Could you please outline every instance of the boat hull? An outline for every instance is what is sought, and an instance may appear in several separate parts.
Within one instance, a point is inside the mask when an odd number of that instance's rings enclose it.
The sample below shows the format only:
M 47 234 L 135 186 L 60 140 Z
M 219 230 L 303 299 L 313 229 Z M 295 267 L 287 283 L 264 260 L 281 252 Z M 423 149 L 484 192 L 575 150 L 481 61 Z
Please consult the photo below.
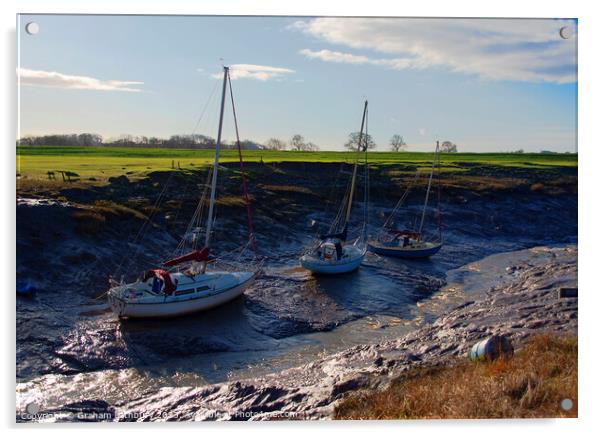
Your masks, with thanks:
M 365 250 L 362 251 L 358 250 L 358 254 L 346 260 L 333 262 L 325 262 L 308 255 L 301 256 L 300 262 L 303 267 L 315 274 L 322 274 L 327 275 L 347 273 L 356 270 L 361 264 L 365 255 Z
M 242 295 L 247 288 L 253 283 L 256 275 L 252 274 L 248 279 L 230 288 L 218 291 L 213 294 L 190 299 L 169 301 L 170 296 L 166 296 L 164 302 L 128 302 L 122 298 L 109 293 L 109 302 L 112 309 L 120 318 L 166 318 L 175 317 L 207 310 L 211 309 L 224 304 Z
M 406 248 L 383 245 L 377 242 L 368 242 L 368 249 L 373 252 L 380 255 L 399 258 L 413 259 L 420 258 L 426 258 L 434 255 L 439 252 L 443 244 L 439 243 L 433 244 L 423 248 Z

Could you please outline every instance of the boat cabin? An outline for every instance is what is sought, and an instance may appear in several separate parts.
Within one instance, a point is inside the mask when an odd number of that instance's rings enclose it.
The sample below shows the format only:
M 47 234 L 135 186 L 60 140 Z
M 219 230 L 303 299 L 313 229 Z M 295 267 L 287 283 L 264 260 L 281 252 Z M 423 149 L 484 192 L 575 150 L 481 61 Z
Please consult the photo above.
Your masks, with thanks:
M 343 254 L 342 245 L 340 240 L 328 240 L 321 243 L 317 250 L 319 259 L 327 261 L 335 260 L 340 260 Z

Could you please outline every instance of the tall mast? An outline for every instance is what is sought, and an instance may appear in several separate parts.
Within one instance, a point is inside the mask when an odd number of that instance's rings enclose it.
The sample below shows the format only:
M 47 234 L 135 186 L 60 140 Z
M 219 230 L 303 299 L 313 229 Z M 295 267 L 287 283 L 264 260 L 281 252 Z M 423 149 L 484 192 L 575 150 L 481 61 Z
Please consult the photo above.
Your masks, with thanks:
M 437 214 L 438 230 L 439 242 L 442 243 L 442 225 L 441 202 L 441 171 L 440 156 L 440 152 L 437 156 Z
M 209 247 L 211 236 L 212 227 L 214 219 L 214 209 L 216 192 L 217 178 L 219 163 L 220 150 L 224 111 L 227 79 L 229 67 L 224 66 L 223 88 L 222 92 L 220 114 L 217 138 L 216 142 L 215 155 L 212 177 L 210 202 L 207 221 L 206 230 L 205 247 Z
M 369 192 L 369 176 L 368 153 L 368 112 L 366 109 L 366 114 L 365 129 L 366 133 L 365 144 L 364 181 L 364 216 L 363 233 L 363 237 L 366 238 L 368 226 L 368 214 Z
M 434 173 L 437 156 L 439 149 L 439 141 L 436 142 L 436 147 L 433 159 L 433 162 L 426 193 L 420 225 L 418 232 L 420 234 L 422 230 L 425 218 L 426 210 L 427 205 L 432 182 L 433 174 Z
M 355 187 L 356 178 L 357 174 L 358 162 L 362 144 L 364 125 L 367 111 L 368 101 L 366 100 L 365 102 L 359 136 L 358 145 L 353 172 L 350 192 L 348 202 L 346 216 L 345 224 L 347 225 L 350 218 Z

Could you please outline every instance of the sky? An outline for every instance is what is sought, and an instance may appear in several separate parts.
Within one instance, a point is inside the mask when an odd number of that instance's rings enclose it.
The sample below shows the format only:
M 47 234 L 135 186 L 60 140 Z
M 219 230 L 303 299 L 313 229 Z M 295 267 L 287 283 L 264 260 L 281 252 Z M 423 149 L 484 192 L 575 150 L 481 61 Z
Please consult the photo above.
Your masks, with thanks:
M 197 133 L 216 137 L 222 65 L 229 64 L 241 137 L 262 143 L 272 137 L 288 140 L 296 133 L 325 150 L 341 150 L 350 132 L 359 131 L 364 99 L 369 101 L 368 129 L 381 151 L 388 150 L 391 135 L 401 134 L 412 151 L 431 151 L 436 140 L 451 141 L 463 152 L 528 151 L 577 152 L 577 22 L 569 19 L 458 19 L 364 18 L 40 15 L 19 15 L 18 20 L 19 136 L 59 133 L 97 133 L 108 139 L 126 134 L 165 137 L 175 134 Z M 226 106 L 224 139 L 234 139 L 231 108 Z M 29 35 L 24 27 L 35 21 L 39 32 Z

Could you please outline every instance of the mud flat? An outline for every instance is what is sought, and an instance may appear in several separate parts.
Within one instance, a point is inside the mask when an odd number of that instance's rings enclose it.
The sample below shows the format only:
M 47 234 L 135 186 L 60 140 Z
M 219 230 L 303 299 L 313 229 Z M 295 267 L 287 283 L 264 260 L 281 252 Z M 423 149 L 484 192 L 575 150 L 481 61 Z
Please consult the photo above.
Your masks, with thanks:
M 86 400 L 49 411 L 60 415 L 66 420 L 77 420 L 80 414 L 99 414 L 107 420 L 131 420 L 150 421 L 173 420 L 263 420 L 288 418 L 295 419 L 318 419 L 331 417 L 335 405 L 345 394 L 358 389 L 384 387 L 394 378 L 413 366 L 428 364 L 445 364 L 465 354 L 475 342 L 491 334 L 503 334 L 510 337 L 516 348 L 520 348 L 526 339 L 536 333 L 577 334 L 577 248 L 573 246 L 541 247 L 494 255 L 452 271 L 448 275 L 448 285 L 430 299 L 434 301 L 447 293 L 457 293 L 460 287 L 471 298 L 430 323 L 397 339 L 378 344 L 357 346 L 298 367 L 261 377 L 199 387 L 167 387 L 111 406 L 102 400 Z

